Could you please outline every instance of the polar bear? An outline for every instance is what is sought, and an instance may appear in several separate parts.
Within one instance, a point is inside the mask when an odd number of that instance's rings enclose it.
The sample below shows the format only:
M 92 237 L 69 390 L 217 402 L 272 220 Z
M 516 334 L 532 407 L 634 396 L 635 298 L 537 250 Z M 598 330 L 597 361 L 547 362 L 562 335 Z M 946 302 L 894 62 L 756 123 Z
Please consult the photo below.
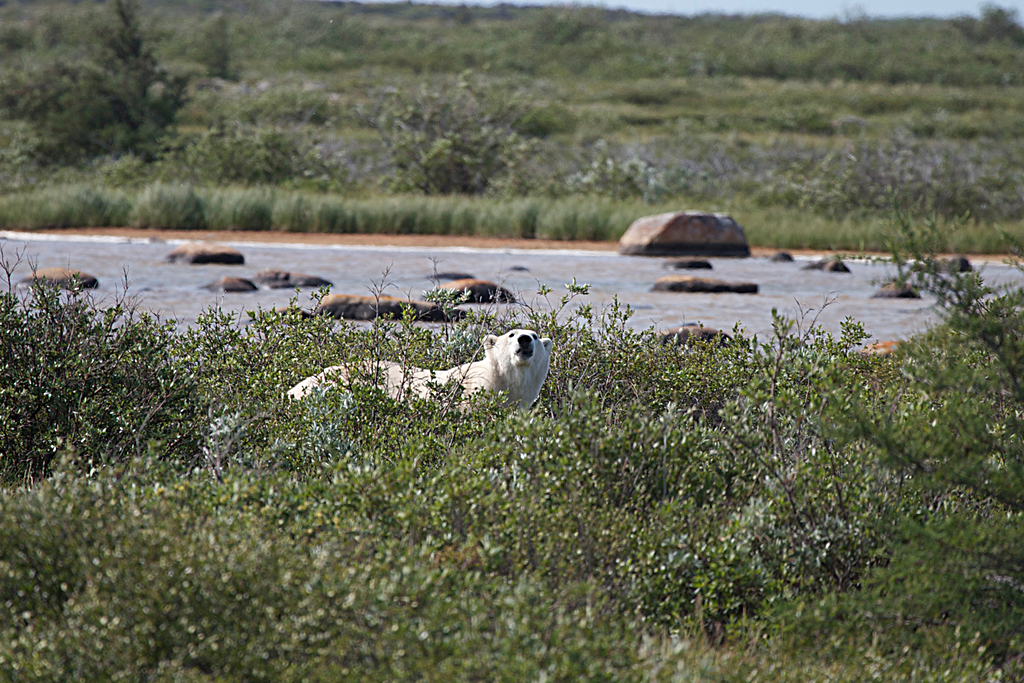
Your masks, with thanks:
M 458 380 L 467 395 L 483 390 L 502 392 L 507 396 L 503 405 L 516 405 L 524 411 L 536 400 L 549 369 L 552 340 L 548 338 L 541 339 L 533 330 L 515 329 L 500 336 L 488 335 L 482 339 L 485 356 L 483 360 L 468 363 L 446 370 L 435 371 L 403 366 L 392 362 L 369 365 L 368 369 L 381 368 L 388 395 L 399 400 L 408 394 L 424 398 L 430 397 L 432 387 Z M 344 366 L 333 366 L 300 382 L 288 391 L 288 396 L 294 399 L 301 399 L 327 383 L 343 381 L 348 377 L 348 369 Z

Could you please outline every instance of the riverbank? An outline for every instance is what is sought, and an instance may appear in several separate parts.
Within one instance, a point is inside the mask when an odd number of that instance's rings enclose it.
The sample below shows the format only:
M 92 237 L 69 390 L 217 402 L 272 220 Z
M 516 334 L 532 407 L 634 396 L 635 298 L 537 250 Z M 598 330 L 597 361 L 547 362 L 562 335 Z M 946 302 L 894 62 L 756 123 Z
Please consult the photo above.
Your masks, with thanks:
M 610 240 L 570 240 L 526 239 L 449 235 L 358 233 L 329 233 L 227 230 L 174 230 L 113 227 L 81 227 L 43 230 L 36 233 L 59 236 L 99 236 L 120 238 L 128 240 L 219 242 L 246 242 L 264 244 L 292 244 L 334 246 L 366 246 L 370 247 L 507 249 L 512 250 L 569 250 L 603 252 L 615 252 L 618 242 Z M 827 257 L 851 254 L 872 258 L 884 258 L 890 255 L 879 251 L 856 251 L 809 249 L 784 249 L 795 256 L 816 256 Z M 1001 263 L 1010 258 L 1010 254 L 970 254 L 970 261 L 981 263 Z M 767 257 L 781 250 L 775 247 L 751 246 L 751 255 L 755 257 Z

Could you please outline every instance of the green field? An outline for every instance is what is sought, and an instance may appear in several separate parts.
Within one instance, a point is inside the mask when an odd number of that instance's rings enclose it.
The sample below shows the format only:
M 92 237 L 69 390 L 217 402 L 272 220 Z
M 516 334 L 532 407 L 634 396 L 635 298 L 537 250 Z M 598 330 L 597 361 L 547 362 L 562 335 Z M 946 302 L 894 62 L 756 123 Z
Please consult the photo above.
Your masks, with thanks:
M 894 206 L 948 226 L 949 248 L 969 252 L 1005 251 L 998 234 L 1024 235 L 1024 34 L 1013 13 L 990 6 L 977 17 L 946 20 L 874 20 L 863 16 L 823 22 L 778 16 L 651 17 L 594 8 L 472 8 L 281 1 L 226 4 L 146 3 L 127 25 L 102 5 L 22 3 L 0 7 L 0 224 L 29 229 L 54 224 L 52 197 L 89 191 L 98 196 L 124 193 L 130 205 L 108 221 L 148 225 L 134 198 L 175 184 L 191 187 L 207 212 L 197 223 L 265 230 L 267 209 L 274 229 L 349 230 L 354 220 L 296 220 L 280 206 L 287 195 L 375 219 L 354 221 L 363 230 L 529 235 L 530 229 L 477 227 L 424 216 L 410 230 L 406 211 L 423 205 L 418 196 L 447 195 L 467 215 L 485 215 L 496 202 L 514 213 L 529 199 L 552 235 L 614 239 L 626 228 L 626 217 L 666 208 L 734 211 L 756 245 L 882 249 Z M 596 197 L 603 216 L 592 226 L 565 225 L 563 202 Z M 266 207 L 229 215 L 206 200 L 212 197 L 276 197 Z M 118 57 L 116 28 L 142 41 L 135 53 Z

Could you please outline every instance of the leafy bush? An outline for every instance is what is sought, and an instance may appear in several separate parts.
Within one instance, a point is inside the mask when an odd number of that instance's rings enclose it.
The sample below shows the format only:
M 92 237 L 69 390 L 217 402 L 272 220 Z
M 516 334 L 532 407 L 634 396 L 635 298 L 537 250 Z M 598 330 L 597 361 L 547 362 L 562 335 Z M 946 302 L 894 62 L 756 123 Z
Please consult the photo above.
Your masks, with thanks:
M 399 192 L 417 191 L 427 194 L 482 194 L 502 176 L 513 172 L 528 148 L 515 131 L 514 123 L 521 117 L 520 107 L 509 101 L 490 102 L 463 82 L 457 88 L 446 90 L 423 90 L 414 98 L 400 97 L 394 92 L 379 94 L 373 108 L 363 114 L 364 120 L 380 134 L 395 170 L 392 189 Z
M 192 382 L 173 359 L 174 336 L 172 326 L 135 312 L 132 301 L 123 298 L 106 308 L 98 308 L 82 290 L 66 293 L 45 284 L 34 284 L 29 292 L 13 285 L 9 276 L 14 265 L 0 254 L 7 277 L 7 289 L 0 294 L 0 359 L 5 379 L 0 388 L 0 478 L 6 485 L 46 477 L 58 455 L 69 454 L 87 469 L 138 457 L 154 446 L 185 462 L 195 454 L 197 411 L 191 391 Z
M 330 169 L 315 146 L 293 134 L 280 130 L 216 126 L 198 136 L 183 136 L 171 142 L 171 148 L 161 155 L 161 164 L 173 172 L 175 166 L 180 165 L 185 176 L 195 183 L 218 185 L 232 185 L 279 184 L 296 179 L 319 178 L 337 174 L 337 169 Z
M 208 76 L 217 78 L 230 79 L 233 74 L 231 66 L 231 49 L 227 18 L 222 14 L 218 14 L 209 20 L 202 32 L 199 50 L 199 61 L 206 67 Z

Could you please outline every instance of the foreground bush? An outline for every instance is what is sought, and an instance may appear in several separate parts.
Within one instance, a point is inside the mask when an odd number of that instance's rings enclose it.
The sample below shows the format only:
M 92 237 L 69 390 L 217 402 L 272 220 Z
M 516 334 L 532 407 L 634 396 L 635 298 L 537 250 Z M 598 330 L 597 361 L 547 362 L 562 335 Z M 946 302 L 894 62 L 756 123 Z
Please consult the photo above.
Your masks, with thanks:
M 44 293 L 12 310 L 79 312 L 83 336 L 70 339 L 114 369 L 132 368 L 133 353 L 111 353 L 122 336 L 158 350 L 155 373 L 180 392 L 139 400 L 150 420 L 140 423 L 126 383 L 89 395 L 71 374 L 66 384 L 89 398 L 67 416 L 34 423 L 38 410 L 8 423 L 49 431 L 38 449 L 12 429 L 2 434 L 8 485 L 0 494 L 0 668 L 8 678 L 120 678 L 252 680 L 436 678 L 728 680 L 783 661 L 782 680 L 855 680 L 867 670 L 891 677 L 976 681 L 983 671 L 1011 674 L 1020 649 L 1019 562 L 1019 344 L 1020 292 L 993 297 L 974 276 L 950 277 L 928 260 L 921 272 L 951 312 L 946 324 L 895 361 L 851 353 L 865 335 L 849 321 L 838 338 L 778 318 L 774 338 L 676 348 L 627 326 L 631 310 L 614 305 L 601 312 L 575 303 L 587 286 L 576 284 L 545 308 L 508 308 L 432 329 L 409 320 L 361 326 L 255 311 L 248 326 L 215 309 L 182 334 L 159 336 L 145 320 L 123 319 L 115 329 L 85 324 L 101 312 L 73 296 Z M 513 326 L 535 327 L 555 341 L 551 375 L 530 412 L 503 411 L 497 397 L 442 390 L 434 400 L 394 401 L 375 385 L 370 371 L 299 403 L 284 399 L 288 386 L 327 365 L 389 359 L 439 369 L 475 358 L 482 335 Z M 34 370 L 32 355 L 11 356 L 16 366 Z M 18 489 L 24 470 L 38 474 L 31 486 Z M 88 435 L 64 448 L 63 433 Z
M 97 467 L 141 456 L 154 442 L 185 459 L 195 455 L 197 407 L 192 401 L 192 380 L 173 360 L 174 328 L 135 311 L 133 302 L 126 298 L 100 310 L 81 289 L 65 293 L 43 283 L 17 288 L 9 279 L 13 266 L 0 249 L 0 261 L 7 276 L 5 291 L 0 291 L 0 363 L 4 378 L 0 386 L 0 481 L 9 484 L 47 476 L 54 459 L 63 453 L 82 458 L 84 468 Z

